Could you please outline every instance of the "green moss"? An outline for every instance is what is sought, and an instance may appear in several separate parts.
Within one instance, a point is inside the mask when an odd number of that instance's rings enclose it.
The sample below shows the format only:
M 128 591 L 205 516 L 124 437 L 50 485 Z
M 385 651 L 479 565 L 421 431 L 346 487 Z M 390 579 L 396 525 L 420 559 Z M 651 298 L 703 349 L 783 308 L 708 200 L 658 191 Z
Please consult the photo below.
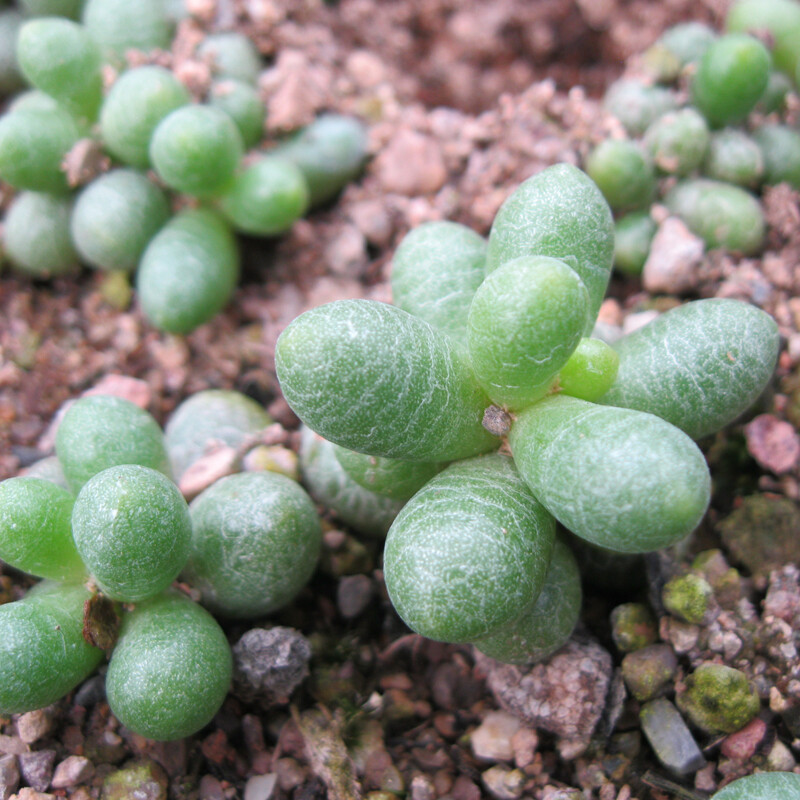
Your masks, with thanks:
M 712 607 L 713 589 L 705 579 L 697 575 L 688 574 L 671 579 L 664 587 L 662 594 L 662 600 L 667 610 L 672 614 L 687 622 L 699 624 L 706 620 Z
M 731 733 L 742 728 L 755 717 L 760 708 L 760 701 L 756 690 L 744 673 L 739 670 L 717 663 L 703 663 L 686 679 L 684 689 L 677 694 L 677 703 L 682 712 L 699 728 L 709 733 Z
M 725 545 L 736 561 L 741 562 L 755 576 L 765 576 L 773 569 L 781 567 L 788 563 L 796 563 L 800 558 L 800 542 L 796 534 L 800 527 L 800 510 L 795 502 L 787 498 L 780 498 L 759 494 L 754 494 L 744 499 L 739 507 L 717 525 Z

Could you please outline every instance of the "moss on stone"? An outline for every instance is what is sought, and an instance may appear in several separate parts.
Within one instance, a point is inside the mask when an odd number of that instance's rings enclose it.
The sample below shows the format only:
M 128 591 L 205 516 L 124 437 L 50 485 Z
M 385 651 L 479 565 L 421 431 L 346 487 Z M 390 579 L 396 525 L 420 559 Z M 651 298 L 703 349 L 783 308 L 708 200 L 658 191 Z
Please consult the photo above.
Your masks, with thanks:
M 709 733 L 732 733 L 742 728 L 755 717 L 760 708 L 760 701 L 756 690 L 742 671 L 724 665 L 713 663 L 703 663 L 686 680 L 683 690 L 678 692 L 676 699 L 679 708 L 699 728 Z

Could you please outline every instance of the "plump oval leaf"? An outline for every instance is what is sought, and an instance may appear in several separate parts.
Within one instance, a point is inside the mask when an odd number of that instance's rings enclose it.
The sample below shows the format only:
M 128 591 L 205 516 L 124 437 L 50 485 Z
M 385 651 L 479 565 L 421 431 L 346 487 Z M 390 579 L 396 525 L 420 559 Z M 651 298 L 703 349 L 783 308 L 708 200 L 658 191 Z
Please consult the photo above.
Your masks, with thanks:
M 681 181 L 664 196 L 664 203 L 670 211 L 680 217 L 692 231 L 703 239 L 709 248 L 721 247 L 745 255 L 753 255 L 762 249 L 766 226 L 763 212 L 759 199 L 741 187 L 708 178 L 695 178 Z
M 285 398 L 300 419 L 325 438 L 350 449 L 381 456 L 421 461 L 447 461 L 488 451 L 500 443 L 482 427 L 483 412 L 490 403 L 475 380 L 471 370 L 448 337 L 421 320 L 393 306 L 369 300 L 341 300 L 312 309 L 294 320 L 279 337 L 276 349 L 276 369 Z
M 2 234 L 5 253 L 11 265 L 17 272 L 35 278 L 48 278 L 77 271 L 79 267 L 79 257 L 70 235 L 70 222 L 73 211 L 73 199 L 46 192 L 25 191 L 17 193 L 6 213 Z
M 559 373 L 558 386 L 563 393 L 586 400 L 594 401 L 603 396 L 613 384 L 619 368 L 619 356 L 613 348 L 600 339 L 584 337 Z
M 255 236 L 275 236 L 285 232 L 307 211 L 309 203 L 308 184 L 301 171 L 293 162 L 286 158 L 272 155 L 257 159 L 236 176 L 219 200 L 219 208 L 237 231 Z
M 235 236 L 226 222 L 219 214 L 208 208 L 197 208 L 182 211 L 167 222 L 150 242 L 143 254 L 136 276 L 136 287 L 139 301 L 146 317 L 157 329 L 173 333 L 188 333 L 208 321 L 228 303 L 237 285 L 239 274 L 239 251 Z
M 553 519 L 531 493 L 509 458 L 495 453 L 454 463 L 434 478 L 406 504 L 391 527 L 384 550 L 384 571 L 387 589 L 395 609 L 411 629 L 434 640 L 450 642 L 474 642 L 519 617 L 533 602 L 543 587 L 556 532 Z
M 155 65 L 145 65 L 125 71 L 111 87 L 102 105 L 100 115 L 100 125 L 103 142 L 110 154 L 124 163 L 143 169 L 150 167 L 149 146 L 153 132 L 159 123 L 172 111 L 191 102 L 191 96 L 188 90 L 169 69 Z
M 237 391 L 217 389 L 209 389 L 192 394 L 177 406 L 167 421 L 164 430 L 165 441 L 176 480 L 180 479 L 185 470 L 203 456 L 208 446 L 215 442 L 236 448 L 249 436 L 256 434 L 272 424 L 273 420 L 260 404 L 253 399 Z
M 713 795 L 711 800 L 778 800 L 800 800 L 800 775 L 790 772 L 766 772 L 746 776 L 735 780 Z
M 74 495 L 49 480 L 33 477 L 15 477 L 0 482 L 0 558 L 9 565 L 36 576 L 58 580 L 83 580 L 88 574 L 73 541 L 71 523 Z
M 523 408 L 544 394 L 558 371 L 565 365 L 577 346 L 587 325 L 589 298 L 585 286 L 576 272 L 560 260 L 543 256 L 525 256 L 506 262 L 489 274 L 476 293 L 469 311 L 467 337 L 469 358 L 479 382 L 494 403 L 512 410 Z
M 309 199 L 311 206 L 317 206 L 333 198 L 343 187 L 360 173 L 367 156 L 367 129 L 361 121 L 350 116 L 328 113 L 321 115 L 288 141 L 277 148 L 276 152 L 296 164 L 306 180 L 309 190 Z
M 106 678 L 107 699 L 113 713 L 127 728 L 147 738 L 158 740 L 173 740 L 191 735 L 210 722 L 226 696 L 232 676 L 232 655 L 225 634 L 211 615 L 197 603 L 175 592 L 167 592 L 136 606 L 134 610 L 125 614 L 119 638 L 111 658 Z
M 334 444 L 334 451 L 339 462 L 351 478 L 361 486 L 375 493 L 398 500 L 407 500 L 446 465 L 439 463 L 412 462 L 359 453 Z
M 170 214 L 170 206 L 166 194 L 142 173 L 131 169 L 116 169 L 96 178 L 83 190 L 76 201 L 70 223 L 72 239 L 81 257 L 87 264 L 101 269 L 134 271 L 144 250 L 152 238 L 167 220 Z
M 708 47 L 700 61 L 691 83 L 692 100 L 714 128 L 742 121 L 756 104 L 766 88 L 771 66 L 769 51 L 757 38 L 744 33 L 728 33 L 719 38 Z
M 779 349 L 779 334 L 777 325 L 770 315 L 749 303 L 730 299 L 706 299 L 684 304 L 663 314 L 648 324 L 617 341 L 614 346 L 620 360 L 617 377 L 611 388 L 598 402 L 603 404 L 647 411 L 665 419 L 695 438 L 715 432 L 733 420 L 753 403 L 772 377 Z
M 404 502 L 371 491 L 358 484 L 341 465 L 334 451 L 335 445 L 317 434 L 306 426 L 302 424 L 299 457 L 303 481 L 310 494 L 316 501 L 332 511 L 340 520 L 359 533 L 370 537 L 381 538 L 385 536 Z
M 606 290 L 613 262 L 614 225 L 610 208 L 597 186 L 585 173 L 571 165 L 564 163 L 551 166 L 522 183 L 505 201 L 495 217 L 489 237 L 486 269 L 488 275 L 505 262 L 524 255 L 540 255 L 560 259 L 577 272 L 589 294 L 589 321 L 586 332 L 590 331 Z
M 87 643 L 83 636 L 84 604 L 92 595 L 83 585 L 45 581 L 36 586 L 22 600 L 0 605 L 0 713 L 7 715 L 38 709 L 55 702 L 89 676 L 103 658 L 103 651 Z
M 238 128 L 229 115 L 217 107 L 205 103 L 178 107 L 161 120 L 153 132 L 149 147 L 149 158 L 157 174 L 171 189 L 201 198 L 210 198 L 218 195 L 231 183 L 244 151 L 244 145 Z
M 267 614 L 289 603 L 308 581 L 315 569 L 321 545 L 321 524 L 313 502 L 301 486 L 285 476 L 268 472 L 248 472 L 227 476 L 217 481 L 193 500 L 190 509 L 192 524 L 191 549 L 182 577 L 201 592 L 203 604 L 216 614 L 236 618 L 252 618 Z
M 28 21 L 21 29 L 17 41 L 17 56 L 21 70 L 30 84 L 52 96 L 73 114 L 91 120 L 96 118 L 103 97 L 103 84 L 100 49 L 84 27 L 77 23 L 61 17 L 45 17 Z
M 556 537 L 552 555 L 542 589 L 533 605 L 509 625 L 476 642 L 475 647 L 485 655 L 505 663 L 528 664 L 546 660 L 566 643 L 579 619 L 582 599 L 581 578 L 577 561 L 561 537 Z
M 158 471 L 138 465 L 120 465 L 103 470 L 88 481 L 77 495 L 72 515 L 72 533 L 79 553 L 102 591 L 113 599 L 128 602 L 137 602 L 151 597 L 167 588 L 183 568 L 190 551 L 191 521 L 187 504 L 177 487 L 171 480 Z
M 393 256 L 391 277 L 392 297 L 395 305 L 445 332 L 457 343 L 465 345 L 468 312 L 475 293 L 485 278 L 486 240 L 467 226 L 448 221 L 430 221 L 411 229 L 400 243 Z
M 710 498 L 710 475 L 702 452 L 686 434 L 658 417 L 638 411 L 598 405 L 562 394 L 544 399 L 519 413 L 508 438 L 519 472 L 544 506 L 569 530 L 592 543 L 618 552 L 645 552 L 667 546 L 689 534 L 701 521 Z
M 169 462 L 161 429 L 156 421 L 149 413 L 124 398 L 102 395 L 80 397 L 69 406 L 57 430 L 55 449 L 71 489 L 76 493 L 94 475 L 108 467 L 123 464 L 139 464 L 170 474 Z

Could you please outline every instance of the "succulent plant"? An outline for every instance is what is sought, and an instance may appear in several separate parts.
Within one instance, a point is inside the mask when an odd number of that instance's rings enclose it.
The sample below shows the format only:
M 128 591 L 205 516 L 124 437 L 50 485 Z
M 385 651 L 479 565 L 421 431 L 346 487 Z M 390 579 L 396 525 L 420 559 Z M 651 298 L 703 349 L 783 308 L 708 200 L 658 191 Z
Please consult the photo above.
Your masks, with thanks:
M 509 196 L 496 215 L 488 241 L 484 277 L 479 286 L 469 286 L 476 257 L 451 259 L 451 274 L 436 245 L 435 226 L 409 236 L 399 249 L 398 304 L 413 296 L 417 315 L 388 304 L 365 300 L 339 300 L 305 312 L 283 331 L 276 347 L 276 368 L 285 398 L 304 424 L 335 445 L 340 467 L 362 481 L 368 457 L 384 471 L 395 458 L 402 474 L 420 466 L 434 474 L 405 503 L 388 531 L 383 567 L 389 595 L 400 615 L 415 632 L 450 642 L 495 642 L 492 652 L 520 662 L 523 640 L 533 660 L 557 646 L 537 635 L 536 602 L 546 584 L 556 521 L 596 546 L 626 554 L 650 551 L 680 541 L 700 523 L 710 500 L 710 476 L 703 454 L 692 439 L 713 432 L 734 419 L 753 402 L 772 376 L 779 344 L 777 325 L 765 312 L 737 300 L 701 300 L 665 314 L 611 346 L 590 337 L 612 266 L 613 216 L 597 186 L 575 166 L 555 165 L 527 180 Z M 458 302 L 439 317 L 434 290 L 447 295 L 458 285 Z M 565 622 L 559 642 L 570 634 Z
M 766 239 L 766 221 L 759 194 L 763 187 L 785 182 L 794 188 L 800 187 L 800 136 L 785 117 L 787 92 L 797 83 L 796 66 L 800 45 L 800 6 L 793 0 L 736 0 L 727 11 L 726 32 L 718 33 L 702 23 L 683 23 L 670 28 L 643 54 L 641 75 L 624 77 L 608 88 L 604 107 L 621 122 L 627 136 L 604 140 L 591 147 L 584 164 L 617 215 L 620 236 L 615 263 L 620 271 L 633 276 L 643 272 L 656 224 L 643 221 L 653 202 L 665 204 L 709 248 L 722 248 L 736 255 L 751 256 L 760 253 Z M 661 180 L 666 175 L 680 180 Z
M 208 63 L 214 82 L 196 98 L 174 72 L 156 63 L 133 64 L 124 58 L 129 49 L 149 52 L 170 47 L 177 15 L 164 0 L 147 0 L 134 6 L 116 0 L 92 0 L 78 4 L 73 0 L 29 0 L 31 20 L 9 10 L 0 13 L 0 89 L 12 93 L 26 80 L 34 89 L 12 98 L 0 120 L 0 178 L 16 191 L 2 236 L 10 267 L 37 280 L 77 271 L 80 265 L 134 275 L 142 313 L 153 326 L 168 333 L 186 334 L 210 320 L 230 300 L 241 270 L 235 234 L 278 237 L 313 206 L 329 201 L 361 171 L 367 154 L 366 130 L 361 120 L 329 112 L 271 148 L 269 155 L 250 153 L 264 141 L 266 109 L 255 84 L 263 63 L 254 43 L 238 31 L 209 33 L 197 43 L 195 57 Z M 110 278 L 128 288 L 128 277 L 123 274 Z M 108 88 L 103 78 L 115 77 Z
M 46 459 L 28 475 L 0 481 L 0 559 L 18 570 L 43 579 L 20 600 L 0 605 L 0 714 L 23 713 L 55 702 L 85 680 L 108 655 L 106 690 L 112 712 L 133 732 L 155 739 L 180 739 L 206 726 L 222 704 L 231 682 L 232 654 L 225 633 L 208 610 L 171 586 L 178 576 L 191 582 L 207 608 L 228 618 L 258 618 L 290 603 L 316 569 L 321 540 L 321 523 L 314 503 L 298 483 L 278 473 L 252 472 L 232 475 L 213 484 L 189 506 L 170 476 L 170 455 L 179 471 L 200 455 L 207 440 L 218 436 L 235 444 L 272 421 L 254 401 L 234 391 L 209 391 L 188 399 L 175 414 L 166 438 L 154 418 L 131 402 L 113 396 L 89 395 L 71 403 L 62 417 L 56 436 L 57 458 Z M 197 427 L 187 439 L 186 424 Z

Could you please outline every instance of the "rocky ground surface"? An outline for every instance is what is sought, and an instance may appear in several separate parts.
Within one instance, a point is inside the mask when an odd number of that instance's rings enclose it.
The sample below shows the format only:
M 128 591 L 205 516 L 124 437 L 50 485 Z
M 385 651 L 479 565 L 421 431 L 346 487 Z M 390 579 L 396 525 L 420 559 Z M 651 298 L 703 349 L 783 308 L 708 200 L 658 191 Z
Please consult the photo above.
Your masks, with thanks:
M 54 707 L 0 721 L 0 799 L 43 800 L 47 797 L 246 800 L 373 797 L 536 800 L 704 798 L 729 779 L 761 769 L 794 769 L 800 753 L 800 543 L 800 436 L 800 197 L 781 185 L 763 198 L 771 231 L 762 257 L 746 259 L 711 252 L 689 274 L 667 274 L 656 293 L 634 278 L 614 278 L 600 320 L 627 330 L 682 300 L 714 296 L 742 298 L 771 312 L 780 324 L 782 348 L 775 382 L 749 416 L 702 444 L 715 476 L 713 504 L 701 529 L 681 548 L 620 565 L 585 558 L 585 612 L 574 640 L 549 662 L 527 670 L 499 666 L 465 648 L 434 643 L 407 632 L 388 603 L 380 576 L 380 542 L 360 541 L 330 516 L 320 569 L 294 605 L 254 630 L 230 626 L 238 668 L 234 689 L 210 727 L 184 741 L 156 745 L 121 728 L 104 703 L 102 673 Z M 9 477 L 53 448 L 51 421 L 63 403 L 98 385 L 135 399 L 163 422 L 184 396 L 207 387 L 237 388 L 264 403 L 282 427 L 274 441 L 294 447 L 297 421 L 281 399 L 273 369 L 273 347 L 282 328 L 304 309 L 345 296 L 388 300 L 393 247 L 411 227 L 430 219 L 454 219 L 485 234 L 500 203 L 522 179 L 560 160 L 575 163 L 616 124 L 602 112 L 599 98 L 627 61 L 673 22 L 696 18 L 719 23 L 725 0 L 559 0 L 472 2 L 449 0 L 341 0 L 326 6 L 314 0 L 190 0 L 198 21 L 184 25 L 165 63 L 202 84 L 203 68 L 182 55 L 203 30 L 234 25 L 254 37 L 266 59 L 261 81 L 271 136 L 308 122 L 322 108 L 357 114 L 370 123 L 370 160 L 363 176 L 327 208 L 314 212 L 278 241 L 246 241 L 244 279 L 226 313 L 184 338 L 148 328 L 125 286 L 96 273 L 40 284 L 0 275 L 0 477 Z M 696 667 L 709 663 L 736 668 L 746 681 L 728 687 L 722 714 L 733 714 L 757 698 L 759 712 L 743 729 L 710 733 L 715 695 L 698 685 Z M 0 598 L 13 599 L 25 589 L 24 578 L 0 566 Z

